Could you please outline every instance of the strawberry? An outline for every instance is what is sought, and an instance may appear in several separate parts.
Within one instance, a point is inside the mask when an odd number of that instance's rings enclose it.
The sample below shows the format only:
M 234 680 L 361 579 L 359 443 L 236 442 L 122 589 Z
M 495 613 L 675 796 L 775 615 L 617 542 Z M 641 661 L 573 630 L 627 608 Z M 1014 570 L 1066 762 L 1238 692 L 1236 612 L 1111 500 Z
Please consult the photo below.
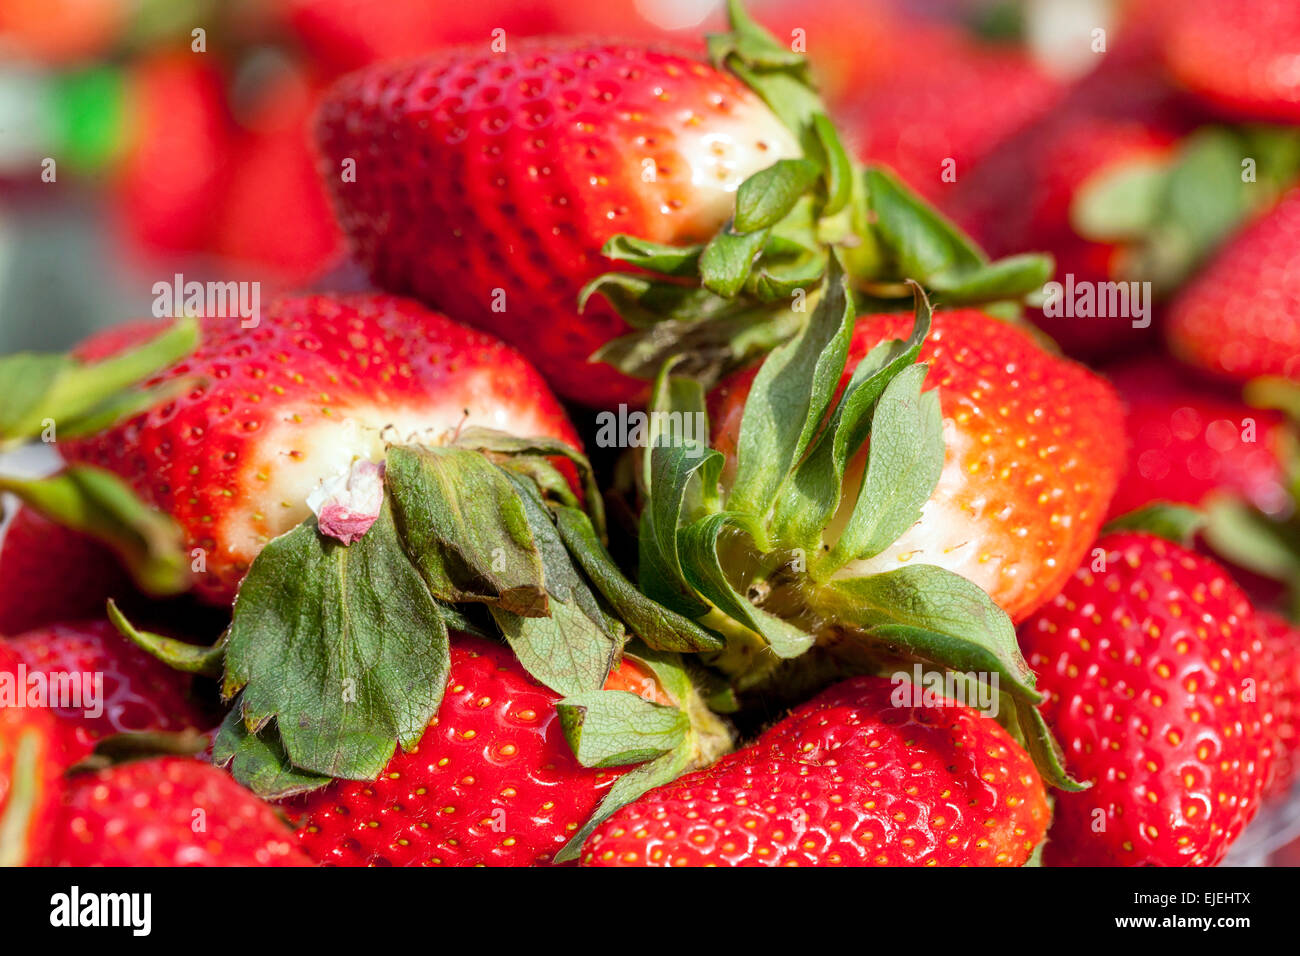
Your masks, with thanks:
M 419 56 L 441 47 L 491 43 L 495 30 L 503 30 L 508 45 L 522 38 L 548 34 L 615 34 L 625 37 L 656 32 L 641 18 L 633 0 L 612 0 L 597 7 L 578 8 L 561 0 L 533 0 L 523 5 L 514 0 L 482 0 L 478 3 L 440 10 L 431 17 L 427 0 L 277 0 L 286 23 L 312 55 L 313 60 L 341 73 L 378 62 Z
M 276 816 L 275 811 L 211 765 L 190 759 L 164 757 L 131 762 L 71 778 L 47 865 L 74 866 L 303 866 L 311 864 L 294 844 L 292 831 Z
M 27 706 L 26 689 L 8 682 L 9 675 L 18 662 L 17 656 L 6 642 L 0 642 L 0 866 L 23 865 L 42 858 L 54 833 L 59 804 L 64 788 L 63 771 L 74 761 L 66 746 L 67 736 L 47 707 Z
M 938 705 L 898 704 L 896 684 L 883 678 L 859 677 L 833 686 L 764 733 L 754 744 L 656 790 L 618 811 L 594 832 L 583 847 L 582 863 L 595 866 L 1022 865 L 1043 836 L 1050 816 L 1045 791 L 1029 757 L 994 720 L 946 698 Z
M 941 202 L 967 172 L 1018 130 L 1044 115 L 1060 97 L 1061 87 L 1019 50 L 980 44 L 955 28 L 929 25 L 908 29 L 906 45 L 900 45 L 893 68 L 875 81 L 864 85 L 848 100 L 846 125 L 855 132 L 857 152 L 864 161 L 878 162 L 894 169 L 903 179 L 932 201 Z
M 243 328 L 238 318 L 203 319 L 203 341 L 197 353 L 161 374 L 159 381 L 198 378 L 193 390 L 89 438 L 62 441 L 59 448 L 70 461 L 95 464 L 123 476 L 143 498 L 172 516 L 184 530 L 201 595 L 214 602 L 228 603 L 252 560 L 267 542 L 298 524 L 308 513 L 307 497 L 324 478 L 347 468 L 352 461 L 382 455 L 386 437 L 438 442 L 464 426 L 477 424 L 577 443 L 570 424 L 538 375 L 516 353 L 485 335 L 462 327 L 410 301 L 388 296 L 290 297 L 267 307 L 256 328 Z M 94 342 L 82 348 L 82 355 L 101 353 Z
M 1300 192 L 1292 192 L 1232 239 L 1171 306 L 1167 331 L 1170 348 L 1179 358 L 1199 368 L 1241 382 L 1262 374 L 1300 380 L 1300 279 L 1291 266 L 1300 247 Z
M 62 619 L 86 617 L 102 612 L 106 599 L 132 594 L 134 587 L 129 576 L 109 549 L 88 536 L 72 531 L 40 515 L 26 506 L 20 506 L 6 525 L 0 543 L 0 634 L 14 635 Z
M 1269 677 L 1273 699 L 1273 730 L 1275 737 L 1275 757 L 1272 777 L 1264 792 L 1264 799 L 1275 799 L 1287 794 L 1300 772 L 1300 630 L 1279 615 L 1266 611 L 1259 611 L 1256 618 L 1263 647 L 1262 668 Z
M 126 121 L 128 147 L 111 185 L 114 206 L 121 230 L 134 248 L 151 257 L 197 252 L 205 248 L 213 216 L 219 208 L 219 196 L 231 140 L 223 74 L 203 57 L 187 53 L 155 53 L 133 67 L 124 93 L 128 117 Z
M 382 287 L 419 296 L 525 350 L 562 395 L 588 404 L 604 405 L 641 398 L 646 386 L 606 366 L 588 364 L 589 355 L 630 328 L 606 303 L 592 300 L 581 315 L 576 308 L 580 290 L 608 267 L 600 252 L 607 239 L 624 232 L 658 243 L 684 244 L 704 241 L 731 215 L 734 190 L 750 174 L 799 151 L 792 135 L 757 97 L 734 77 L 687 56 L 610 43 L 519 43 L 500 54 L 453 51 L 410 64 L 377 67 L 342 80 L 322 105 L 318 127 L 324 174 L 357 254 Z M 355 162 L 355 176 L 341 175 L 348 160 Z
M 70 750 L 83 757 L 102 736 L 125 732 L 207 729 L 212 722 L 188 694 L 187 680 L 124 639 L 107 620 L 51 624 L 9 639 L 5 643 L 25 666 L 29 675 L 40 674 L 51 680 L 64 675 L 88 675 L 98 682 L 95 702 L 83 699 L 78 707 L 50 705 L 68 731 Z
M 1158 500 L 1200 505 L 1216 494 L 1232 494 L 1267 515 L 1281 516 L 1292 508 L 1283 466 L 1284 418 L 1278 413 L 1249 406 L 1227 395 L 1221 395 L 1180 382 L 1167 361 L 1139 361 L 1110 374 L 1126 403 L 1125 423 L 1129 447 L 1129 465 L 1111 504 L 1110 514 L 1116 517 Z
M 935 313 L 932 332 L 920 350 L 920 360 L 931 365 L 925 382 L 938 391 L 947 448 L 944 470 L 918 521 L 876 557 L 847 564 L 838 574 L 879 573 L 911 563 L 936 565 L 962 575 L 982 587 L 1013 619 L 1020 620 L 1060 590 L 1100 526 L 1123 464 L 1122 449 L 1110 438 L 1122 428 L 1120 406 L 1110 386 L 1084 368 L 1042 351 L 1026 333 L 981 313 L 967 310 Z M 727 474 L 734 474 L 743 410 L 758 369 L 749 369 L 726 379 L 708 398 L 714 446 L 727 457 Z M 902 315 L 877 315 L 857 319 L 840 388 L 846 386 L 856 365 L 877 345 L 906 335 L 911 319 Z
M 1057 279 L 1072 275 L 1076 283 L 1101 283 L 1123 278 L 1124 247 L 1120 242 L 1098 241 L 1080 235 L 1072 219 L 1073 206 L 1096 184 L 1127 169 L 1148 167 L 1169 161 L 1173 134 L 1145 119 L 1096 115 L 1077 107 L 1036 125 L 989 156 L 967 175 L 960 175 L 945 208 L 994 254 L 1005 255 L 1029 249 L 1047 249 L 1057 258 Z M 1133 327 L 1133 315 L 1077 317 L 1035 310 L 1031 318 L 1071 354 L 1086 357 L 1104 356 L 1126 345 L 1135 349 L 1153 337 Z
M 317 862 L 339 865 L 533 865 L 547 862 L 573 837 L 624 769 L 590 769 L 579 764 L 565 739 L 555 704 L 561 697 L 533 680 L 504 646 L 465 634 L 453 637 L 448 689 L 438 713 L 415 749 L 396 755 L 375 782 L 339 781 L 302 799 L 303 822 L 298 834 L 301 847 Z M 647 670 L 626 658 L 605 683 L 606 690 L 624 690 L 670 704 Z
M 1233 118 L 1293 123 L 1300 122 L 1300 74 L 1295 65 L 1300 54 L 1300 8 L 1288 0 L 1202 0 L 1178 8 L 1177 15 L 1168 19 L 1164 33 L 1164 57 L 1172 76 L 1216 110 Z
M 291 67 L 266 81 L 240 121 L 242 128 L 233 142 L 219 206 L 214 213 L 209 244 L 213 252 L 234 262 L 262 269 L 281 282 L 296 282 L 318 275 L 342 256 L 344 238 L 333 218 L 329 198 L 316 172 L 309 123 L 321 91 L 306 69 Z
M 622 44 L 578 41 L 512 44 L 503 52 L 451 51 L 416 62 L 378 66 L 341 81 L 323 103 L 318 124 L 321 166 L 356 252 L 381 287 L 417 295 L 496 333 L 526 351 L 564 396 L 592 406 L 641 402 L 666 360 L 683 359 L 705 381 L 797 333 L 805 295 L 825 279 L 832 254 L 840 254 L 856 288 L 870 296 L 899 296 L 907 279 L 928 283 L 957 304 L 1017 300 L 1038 289 L 1050 274 L 1050 262 L 1038 255 L 998 265 L 884 170 L 856 168 L 819 97 L 800 46 L 766 33 L 735 0 L 727 6 L 732 31 L 708 37 L 709 64 L 687 55 Z
M 1047 863 L 1083 865 L 1213 865 L 1256 813 L 1272 761 L 1266 676 L 1261 670 L 1261 648 L 1251 604 L 1216 563 L 1152 534 L 1126 532 L 1101 538 L 1092 558 L 1077 570 L 1063 592 L 1021 628 L 1021 641 L 1048 697 L 1041 710 L 1064 747 L 1067 765 L 1076 777 L 1093 782 L 1090 790 L 1059 795 L 1045 858 Z

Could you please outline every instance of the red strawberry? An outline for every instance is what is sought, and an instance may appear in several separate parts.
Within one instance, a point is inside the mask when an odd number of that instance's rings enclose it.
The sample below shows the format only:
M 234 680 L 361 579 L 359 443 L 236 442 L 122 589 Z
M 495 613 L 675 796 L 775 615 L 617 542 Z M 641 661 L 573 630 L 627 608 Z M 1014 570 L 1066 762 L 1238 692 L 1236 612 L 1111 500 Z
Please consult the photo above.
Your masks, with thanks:
M 1168 325 L 1170 347 L 1178 357 L 1198 367 L 1240 382 L 1264 374 L 1300 380 L 1300 276 L 1293 264 L 1300 251 L 1300 191 L 1288 194 L 1274 209 L 1252 223 L 1226 245 L 1206 269 L 1191 283 L 1171 306 Z
M 0 634 L 16 634 L 63 619 L 85 617 L 102 613 L 106 600 L 131 593 L 135 590 L 129 576 L 109 549 L 88 536 L 64 528 L 26 507 L 19 507 L 5 528 L 0 543 Z
M 494 39 L 493 30 L 503 29 L 507 45 L 525 37 L 547 34 L 616 34 L 623 37 L 656 33 L 642 18 L 634 0 L 610 0 L 597 6 L 575 5 L 559 0 L 533 0 L 522 4 L 515 0 L 489 0 L 439 9 L 436 16 L 430 15 L 428 0 L 280 0 L 286 22 L 318 62 L 341 72 L 383 61 L 413 57 L 441 47 L 476 44 L 485 47 Z
M 307 854 L 319 862 L 342 865 L 530 865 L 549 861 L 590 816 L 607 789 L 624 772 L 621 768 L 588 770 L 578 763 L 562 731 L 554 704 L 561 698 L 529 677 L 506 647 L 481 639 L 459 634 L 453 640 L 448 688 L 438 714 L 414 751 L 398 753 L 374 783 L 339 781 L 304 798 L 305 818 L 298 837 Z M 645 672 L 626 658 L 605 684 L 607 689 L 626 690 L 667 703 Z
M 1045 858 L 1049 863 L 1084 865 L 1213 865 L 1256 813 L 1272 760 L 1267 689 L 1253 611 L 1247 599 L 1218 565 L 1181 547 L 1143 532 L 1110 535 L 1097 543 L 1098 554 L 1080 567 L 1062 593 L 1021 628 L 1021 642 L 1048 698 L 1041 710 L 1062 744 L 1071 774 L 1094 783 L 1088 791 L 1059 794 Z
M 114 198 L 125 235 L 148 256 L 197 251 L 205 247 L 219 199 L 219 187 L 231 138 L 225 101 L 224 76 L 201 55 L 164 53 L 148 58 L 134 68 L 126 99 L 130 109 L 129 148 L 114 184 Z
M 840 573 L 856 575 L 893 570 L 905 562 L 938 565 L 979 584 L 1012 618 L 1019 620 L 1059 591 L 1098 530 L 1123 464 L 1123 449 L 1113 438 L 1122 428 L 1121 408 L 1110 386 L 1081 366 L 1043 352 L 1025 332 L 976 311 L 938 312 L 918 360 L 931 364 L 927 382 L 939 390 L 947 449 L 944 472 L 919 521 L 877 557 L 851 564 Z M 734 374 L 711 394 L 709 404 L 715 447 L 733 460 L 742 414 L 756 368 Z M 907 338 L 912 317 L 895 314 L 859 318 L 854 331 L 842 388 L 859 361 L 875 346 L 893 338 Z
M 1177 80 L 1221 112 L 1236 118 L 1296 123 L 1300 120 L 1300 8 L 1291 0 L 1200 0 L 1178 7 L 1177 15 L 1169 18 L 1165 28 L 1164 55 L 1169 68 Z
M 387 439 L 438 442 L 463 425 L 481 425 L 524 435 L 546 435 L 577 444 L 573 428 L 537 373 L 512 350 L 484 334 L 464 328 L 412 301 L 380 295 L 290 297 L 264 308 L 258 327 L 245 329 L 238 318 L 210 318 L 203 320 L 203 341 L 196 354 L 162 374 L 160 381 L 194 376 L 202 380 L 191 392 L 89 439 L 59 443 L 69 460 L 98 464 L 124 477 L 144 499 L 173 516 L 184 530 L 189 548 L 203 549 L 196 584 L 207 599 L 228 603 L 250 563 L 266 542 L 299 524 L 308 514 L 307 498 L 323 479 L 346 470 L 354 460 L 381 457 Z M 92 342 L 81 354 L 99 351 Z
M 1073 275 L 1075 283 L 1101 283 L 1120 278 L 1124 249 L 1120 244 L 1091 241 L 1077 234 L 1070 214 L 1076 199 L 1095 183 L 1123 168 L 1162 162 L 1170 156 L 1173 134 L 1148 120 L 1098 115 L 1076 107 L 1045 121 L 1005 145 L 958 182 L 945 206 L 993 255 L 1007 255 L 1030 250 L 1049 250 L 1057 259 L 1057 280 Z M 1054 316 L 1036 310 L 1031 318 L 1072 354 L 1088 357 L 1106 355 L 1123 345 L 1138 346 L 1153 339 L 1147 330 L 1133 327 L 1133 315 L 1090 317 Z
M 0 642 L 0 866 L 19 866 L 42 858 L 54 833 L 59 801 L 63 792 L 63 773 L 73 760 L 66 748 L 66 738 L 54 716 L 44 707 L 27 706 L 26 688 L 11 684 L 7 676 L 17 664 L 17 656 L 4 642 Z
M 155 758 L 120 765 L 71 779 L 48 864 L 68 866 L 304 866 L 310 863 L 294 845 L 292 832 L 277 816 L 275 811 L 212 765 L 184 758 Z
M 502 54 L 456 52 L 398 66 L 383 65 L 342 80 L 322 106 L 318 131 L 324 174 L 360 258 L 382 287 L 416 295 L 501 336 L 531 357 L 560 393 L 583 403 L 605 405 L 644 397 L 645 386 L 608 366 L 588 364 L 590 354 L 629 328 L 603 301 L 592 299 L 583 315 L 575 307 L 582 286 L 611 265 L 599 253 L 605 241 L 620 232 L 663 243 L 691 243 L 711 237 L 733 212 L 733 192 L 747 176 L 783 157 L 799 155 L 792 136 L 763 103 L 734 77 L 685 56 L 620 44 L 514 43 Z M 348 160 L 355 162 L 355 177 L 342 175 Z
M 186 729 L 205 729 L 213 723 L 188 694 L 188 678 L 175 672 L 122 637 L 108 621 L 91 621 L 50 625 L 25 633 L 4 642 L 26 666 L 28 674 L 40 673 L 49 677 L 61 675 L 90 675 L 100 682 L 96 701 L 81 700 L 81 706 L 51 707 L 69 730 L 70 747 L 79 757 L 90 751 L 101 736 L 130 731 L 178 731 Z
M 1123 368 L 1111 376 L 1127 405 L 1126 428 L 1129 445 L 1129 467 L 1110 506 L 1114 517 L 1158 500 L 1200 505 L 1216 492 L 1233 494 L 1268 515 L 1280 515 L 1291 508 L 1282 462 L 1284 421 L 1281 415 L 1183 384 L 1171 376 L 1168 361 L 1145 361 Z
M 1046 830 L 1049 814 L 1044 787 L 1028 756 L 995 721 L 948 699 L 940 706 L 898 705 L 895 684 L 883 678 L 859 677 L 834 686 L 764 733 L 754 745 L 652 792 L 614 814 L 595 831 L 584 846 L 582 863 L 595 866 L 962 865 L 1023 865 Z
M 982 46 L 953 27 L 925 26 L 907 30 L 907 43 L 898 47 L 897 61 L 887 74 L 863 86 L 848 101 L 848 127 L 855 131 L 860 158 L 889 166 L 926 197 L 939 202 L 955 189 L 955 183 L 1012 134 L 1044 114 L 1060 96 L 1060 87 L 1023 53 L 997 46 Z
M 1265 799 L 1276 798 L 1287 794 L 1300 772 L 1300 630 L 1277 614 L 1261 610 L 1256 618 L 1263 647 L 1263 669 L 1269 677 L 1273 701 L 1273 729 L 1275 737 L 1275 758 L 1272 778 L 1265 791 Z
M 285 282 L 301 281 L 322 272 L 342 256 L 344 238 L 333 218 L 328 196 L 316 172 L 309 127 L 319 91 L 301 71 L 294 70 L 276 77 L 259 91 L 259 99 L 245 119 L 243 131 L 231 148 L 229 170 L 212 226 L 211 245 L 214 252 L 236 262 L 256 266 Z

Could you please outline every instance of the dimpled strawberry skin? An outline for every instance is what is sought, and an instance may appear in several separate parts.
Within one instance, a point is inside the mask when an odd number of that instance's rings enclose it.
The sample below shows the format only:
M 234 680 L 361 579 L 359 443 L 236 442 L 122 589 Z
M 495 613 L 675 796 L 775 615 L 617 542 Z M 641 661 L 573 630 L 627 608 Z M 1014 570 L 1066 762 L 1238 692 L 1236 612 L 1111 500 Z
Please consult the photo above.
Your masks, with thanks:
M 274 810 L 215 767 L 192 759 L 164 757 L 126 763 L 94 773 L 73 778 L 59 822 L 59 831 L 48 862 L 52 865 L 81 866 L 302 866 L 311 864 L 294 844 L 292 831 L 279 819 Z
M 462 425 L 480 425 L 524 435 L 547 435 L 578 445 L 577 435 L 539 374 L 516 352 L 488 335 L 460 325 L 409 300 L 389 295 L 287 297 L 265 308 L 256 327 L 243 328 L 238 318 L 205 318 L 198 351 L 160 375 L 157 380 L 196 379 L 196 388 L 93 437 L 58 443 L 66 459 L 101 466 L 123 477 L 145 500 L 178 520 L 190 549 L 202 549 L 204 561 L 194 580 L 201 594 L 215 603 L 228 603 L 260 547 L 308 517 L 306 499 L 319 481 L 358 458 L 382 455 L 386 427 L 397 442 L 416 432 L 423 441 L 440 442 Z M 119 348 L 150 334 L 148 325 L 105 333 L 110 346 Z M 107 350 L 93 339 L 80 350 L 84 356 L 102 357 Z
M 375 782 L 337 782 L 290 805 L 291 814 L 304 814 L 298 836 L 307 854 L 322 864 L 353 866 L 527 866 L 547 863 L 586 821 L 605 792 L 624 769 L 588 769 L 579 765 L 564 737 L 555 706 L 560 697 L 528 677 L 506 647 L 478 638 L 458 634 L 452 644 L 449 684 L 438 714 L 414 750 L 397 753 Z M 616 680 L 606 686 L 623 688 Z
M 844 574 L 889 572 L 907 561 L 944 567 L 980 585 L 1013 619 L 1020 620 L 1059 591 L 1097 533 L 1123 465 L 1123 411 L 1111 387 L 1081 365 L 1047 354 L 1021 331 L 977 311 L 938 312 L 919 358 L 930 365 L 925 388 L 939 388 L 947 451 L 945 470 L 918 523 L 876 558 L 847 565 Z M 757 370 L 751 368 L 728 379 L 709 396 L 716 448 L 733 458 L 745 399 Z M 895 338 L 907 339 L 913 321 L 910 315 L 880 315 L 857 320 L 842 387 L 856 365 L 876 344 Z
M 1021 865 L 1046 831 L 1049 815 L 1044 787 L 1029 757 L 993 719 L 947 700 L 943 706 L 895 706 L 890 697 L 896 687 L 889 679 L 861 677 L 834 686 L 761 735 L 753 745 L 652 792 L 614 814 L 592 834 L 582 852 L 584 866 Z
M 1271 707 L 1261 669 L 1261 647 L 1250 602 L 1217 564 L 1149 533 L 1110 535 L 1097 543 L 1105 554 L 1105 570 L 1093 570 L 1093 559 L 1080 568 L 1062 593 L 1021 628 L 1021 642 L 1047 699 L 1041 708 L 1064 750 L 1068 769 L 1076 778 L 1094 783 L 1089 791 L 1057 794 L 1055 820 L 1044 857 L 1048 863 L 1084 865 L 1213 865 L 1255 814 L 1272 759 Z
M 335 196 L 341 224 L 380 287 L 421 297 L 460 319 L 490 330 L 526 353 L 562 395 L 588 404 L 607 405 L 644 398 L 648 386 L 589 358 L 600 346 L 630 330 L 599 295 L 577 312 L 578 296 L 585 283 L 616 265 L 599 253 L 607 239 L 621 233 L 660 242 L 684 244 L 706 240 L 724 223 L 735 202 L 722 184 L 798 151 L 787 131 L 739 80 L 688 56 L 616 44 L 561 41 L 511 44 L 505 53 L 455 51 L 401 66 L 385 65 L 344 78 L 322 105 L 318 125 L 323 174 Z M 355 162 L 355 178 L 339 173 L 348 159 Z

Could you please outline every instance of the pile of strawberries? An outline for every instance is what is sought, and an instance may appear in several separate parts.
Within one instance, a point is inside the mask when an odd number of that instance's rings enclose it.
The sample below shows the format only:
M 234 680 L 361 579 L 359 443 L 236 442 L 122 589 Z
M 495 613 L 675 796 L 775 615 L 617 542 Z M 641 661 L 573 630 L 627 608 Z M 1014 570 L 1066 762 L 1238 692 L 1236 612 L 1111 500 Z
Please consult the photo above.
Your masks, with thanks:
M 1266 802 L 1284 800 L 1300 767 L 1300 431 L 1300 193 L 1300 7 L 1271 0 L 1134 0 L 1095 70 L 1071 85 L 1049 78 L 1025 56 L 876 4 L 828 4 L 827 24 L 771 8 L 757 20 L 733 0 L 729 28 L 693 51 L 608 39 L 502 39 L 366 67 L 334 83 L 314 119 L 318 173 L 374 291 L 288 295 L 250 322 L 215 314 L 127 323 L 68 354 L 0 358 L 0 442 L 54 444 L 63 469 L 44 478 L 0 477 L 14 501 L 0 559 L 0 863 L 24 865 L 1215 865 Z M 1118 302 L 1115 282 L 1152 281 L 1156 314 L 1057 314 L 1043 289 L 1068 274 L 1070 286 Z M 866 34 L 917 48 L 817 59 L 855 20 Z

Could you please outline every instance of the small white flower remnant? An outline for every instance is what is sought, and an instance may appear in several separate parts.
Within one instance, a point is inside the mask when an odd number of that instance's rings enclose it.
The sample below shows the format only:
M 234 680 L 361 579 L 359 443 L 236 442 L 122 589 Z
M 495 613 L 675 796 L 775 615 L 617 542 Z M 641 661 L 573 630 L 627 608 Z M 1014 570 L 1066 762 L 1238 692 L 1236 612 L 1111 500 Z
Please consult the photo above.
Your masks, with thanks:
M 319 531 L 347 545 L 359 540 L 378 518 L 383 502 L 383 487 L 384 465 L 358 458 L 351 466 L 323 480 L 307 499 L 307 504 L 317 518 Z

